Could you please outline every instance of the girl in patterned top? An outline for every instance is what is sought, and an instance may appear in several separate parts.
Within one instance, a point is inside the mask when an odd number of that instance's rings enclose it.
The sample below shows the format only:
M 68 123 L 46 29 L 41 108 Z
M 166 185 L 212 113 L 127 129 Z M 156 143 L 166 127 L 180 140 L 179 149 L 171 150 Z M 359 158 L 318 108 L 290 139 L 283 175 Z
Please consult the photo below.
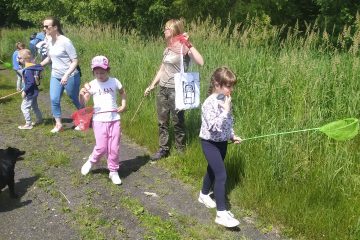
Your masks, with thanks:
M 225 195 L 225 185 L 227 176 L 224 161 L 227 149 L 228 139 L 237 144 L 241 142 L 241 138 L 234 134 L 233 125 L 233 118 L 231 112 L 231 94 L 236 81 L 236 76 L 231 70 L 226 67 L 221 67 L 216 69 L 212 76 L 208 93 L 208 97 L 204 102 L 202 106 L 202 121 L 200 133 L 201 143 L 204 155 L 208 162 L 207 171 L 204 177 L 202 189 L 199 195 L 198 201 L 209 208 L 217 208 L 217 212 L 215 222 L 226 227 L 233 227 L 238 226 L 239 222 L 230 211 L 226 210 Z M 215 201 L 210 197 L 210 191 L 213 186 Z

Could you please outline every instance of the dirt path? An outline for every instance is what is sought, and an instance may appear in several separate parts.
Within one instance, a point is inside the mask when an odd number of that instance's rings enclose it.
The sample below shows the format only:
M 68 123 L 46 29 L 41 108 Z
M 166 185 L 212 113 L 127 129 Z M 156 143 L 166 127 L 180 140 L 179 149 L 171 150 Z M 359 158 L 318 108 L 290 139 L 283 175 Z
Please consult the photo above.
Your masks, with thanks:
M 0 219 L 1 239 L 166 239 L 281 239 L 275 232 L 262 233 L 254 227 L 253 219 L 242 217 L 240 228 L 231 230 L 217 226 L 214 222 L 214 210 L 207 209 L 197 202 L 197 190 L 171 177 L 170 173 L 153 163 L 149 163 L 148 150 L 133 143 L 124 135 L 122 140 L 120 176 L 123 182 L 122 186 L 114 186 L 109 180 L 105 160 L 95 167 L 89 175 L 83 178 L 80 173 L 80 168 L 91 152 L 94 142 L 91 130 L 85 133 L 71 130 L 71 121 L 67 121 L 65 131 L 55 135 L 49 133 L 53 125 L 49 108 L 49 96 L 42 91 L 38 101 L 46 119 L 45 124 L 28 131 L 20 131 L 16 127 L 24 122 L 20 109 L 20 99 L 16 97 L 0 103 L 0 148 L 12 146 L 26 151 L 25 160 L 18 162 L 16 166 L 16 189 L 21 197 L 15 200 L 9 198 L 7 188 L 0 196 Z M 69 118 L 73 107 L 63 101 L 62 105 L 65 117 Z M 156 197 L 147 195 L 144 192 L 156 193 Z M 0 77 L 4 75 L 4 71 L 0 71 Z M 15 106 L 9 110 L 9 105 Z

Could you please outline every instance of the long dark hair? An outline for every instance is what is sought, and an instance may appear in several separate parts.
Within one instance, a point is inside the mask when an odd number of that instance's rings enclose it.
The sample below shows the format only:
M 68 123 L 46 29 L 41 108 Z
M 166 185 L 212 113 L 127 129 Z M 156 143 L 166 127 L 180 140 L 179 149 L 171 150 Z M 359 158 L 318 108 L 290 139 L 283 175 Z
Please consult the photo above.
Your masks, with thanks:
M 54 17 L 50 16 L 47 17 L 43 20 L 51 20 L 52 22 L 52 26 L 56 26 L 57 27 L 57 31 L 62 35 L 64 35 L 63 31 L 62 30 L 60 20 Z
M 210 81 L 210 85 L 208 91 L 208 96 L 212 94 L 214 92 L 215 84 L 217 84 L 221 87 L 225 85 L 231 85 L 231 86 L 235 85 L 237 80 L 235 75 L 228 67 L 224 66 L 216 69 L 212 75 Z

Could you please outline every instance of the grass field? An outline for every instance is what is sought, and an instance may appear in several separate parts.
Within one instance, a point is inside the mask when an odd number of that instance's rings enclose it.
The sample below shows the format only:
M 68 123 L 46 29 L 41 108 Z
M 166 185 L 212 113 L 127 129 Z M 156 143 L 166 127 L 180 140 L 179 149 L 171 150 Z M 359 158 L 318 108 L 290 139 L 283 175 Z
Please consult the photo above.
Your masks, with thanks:
M 233 95 L 236 133 L 244 138 L 271 133 L 317 127 L 336 120 L 349 117 L 359 117 L 360 99 L 360 64 L 358 54 L 358 33 L 338 39 L 338 49 L 331 46 L 328 33 L 309 28 L 306 33 L 298 34 L 295 29 L 282 38 L 283 30 L 255 25 L 237 31 L 223 30 L 208 22 L 190 24 L 188 29 L 193 43 L 205 58 L 205 67 L 192 66 L 192 70 L 201 72 L 202 102 L 208 87 L 209 77 L 215 68 L 226 65 L 235 71 L 239 80 Z M 349 141 L 337 142 L 318 132 L 307 132 L 247 141 L 239 146 L 230 145 L 226 161 L 228 176 L 227 186 L 231 203 L 253 211 L 265 221 L 281 227 L 284 234 L 301 239 L 360 239 L 360 170 L 359 137 Z M 107 27 L 94 29 L 67 26 L 64 33 L 73 40 L 79 54 L 84 82 L 92 79 L 89 63 L 92 57 L 99 54 L 108 56 L 112 68 L 110 73 L 122 81 L 128 94 L 129 111 L 123 115 L 123 128 L 126 135 L 153 151 L 157 149 L 157 125 L 154 93 L 145 99 L 134 122 L 130 124 L 130 120 L 141 102 L 144 90 L 151 82 L 160 64 L 164 43 L 162 38 L 143 39 L 135 33 Z M 185 181 L 200 187 L 206 164 L 197 138 L 200 126 L 200 110 L 187 111 L 188 148 L 184 155 L 175 155 L 161 162 L 177 176 Z M 9 59 L 16 41 L 26 41 L 33 30 L 1 29 L 0 59 Z M 12 91 L 0 89 L 1 96 Z

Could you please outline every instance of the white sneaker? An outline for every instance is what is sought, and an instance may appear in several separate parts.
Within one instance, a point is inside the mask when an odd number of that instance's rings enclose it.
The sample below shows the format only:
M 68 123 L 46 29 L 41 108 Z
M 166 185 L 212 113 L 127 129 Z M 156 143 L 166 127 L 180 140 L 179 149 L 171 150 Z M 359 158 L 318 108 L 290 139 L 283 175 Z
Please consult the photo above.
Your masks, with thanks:
M 76 126 L 74 129 L 74 130 L 78 131 L 82 131 L 81 130 L 80 126 Z
M 82 175 L 87 175 L 91 169 L 93 164 L 89 161 L 91 160 L 87 160 L 83 166 L 82 165 L 81 171 Z
M 25 125 L 19 126 L 18 125 L 18 129 L 25 130 L 29 130 L 33 128 L 34 127 L 30 124 L 31 125 L 26 124 Z
M 203 195 L 201 191 L 200 192 L 198 200 L 199 202 L 204 204 L 207 208 L 214 208 L 216 207 L 216 203 L 210 196 L 210 194 L 206 195 L 204 193 Z
M 240 224 L 240 222 L 236 219 L 235 219 L 233 214 L 229 211 L 217 211 L 217 213 L 215 221 L 216 223 L 224 226 L 229 228 L 234 227 Z
M 119 185 L 122 183 L 120 178 L 118 174 L 118 172 L 110 172 L 109 174 L 109 178 L 111 179 L 114 184 Z

